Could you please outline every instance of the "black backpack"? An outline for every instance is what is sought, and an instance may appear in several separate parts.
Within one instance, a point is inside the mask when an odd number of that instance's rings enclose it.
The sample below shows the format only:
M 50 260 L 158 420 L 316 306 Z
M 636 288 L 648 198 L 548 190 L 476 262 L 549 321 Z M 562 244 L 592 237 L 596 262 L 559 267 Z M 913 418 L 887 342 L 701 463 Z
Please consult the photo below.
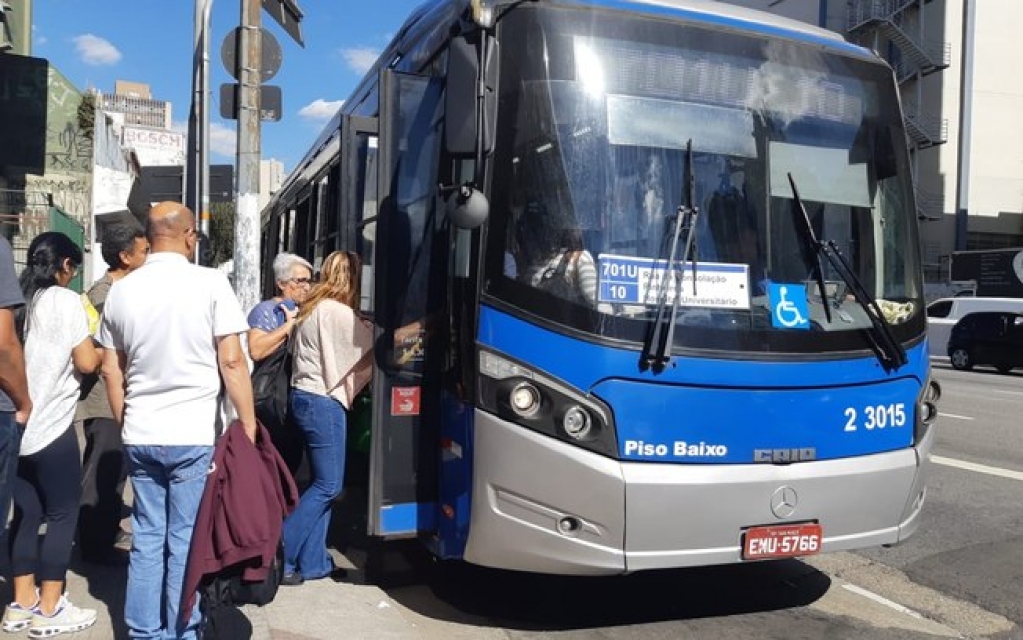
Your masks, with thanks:
M 271 354 L 255 363 L 251 376 L 256 417 L 271 434 L 280 433 L 288 424 L 288 401 L 292 364 L 292 357 L 289 347 L 290 341 L 282 345 Z
M 283 576 L 283 540 L 278 545 L 276 554 L 272 561 L 266 578 L 261 582 L 248 582 L 241 578 L 245 566 L 233 566 L 220 573 L 206 578 L 200 586 L 199 593 L 203 633 L 204 638 L 211 639 L 240 637 L 240 631 L 244 626 L 244 617 L 236 608 L 246 604 L 264 606 L 274 600 Z

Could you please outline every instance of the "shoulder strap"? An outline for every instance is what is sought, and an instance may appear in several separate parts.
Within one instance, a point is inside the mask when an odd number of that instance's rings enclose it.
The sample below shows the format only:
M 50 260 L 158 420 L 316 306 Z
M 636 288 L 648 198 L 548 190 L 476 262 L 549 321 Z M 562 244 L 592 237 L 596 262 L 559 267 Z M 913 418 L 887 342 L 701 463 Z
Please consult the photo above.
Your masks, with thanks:
M 561 259 L 558 264 L 557 268 L 555 269 L 554 274 L 560 276 L 564 276 L 571 261 L 570 257 L 574 255 L 574 252 L 567 251 L 562 254 Z

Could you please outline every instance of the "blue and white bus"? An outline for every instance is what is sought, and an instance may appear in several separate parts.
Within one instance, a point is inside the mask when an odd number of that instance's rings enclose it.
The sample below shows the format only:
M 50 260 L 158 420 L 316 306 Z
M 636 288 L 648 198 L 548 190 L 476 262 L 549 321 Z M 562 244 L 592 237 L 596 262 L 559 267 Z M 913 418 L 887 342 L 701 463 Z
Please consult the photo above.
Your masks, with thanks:
M 721 3 L 687 0 L 435 0 L 414 12 L 262 214 L 266 265 L 277 251 L 292 250 L 318 263 L 334 249 L 357 250 L 365 263 L 362 308 L 377 324 L 368 467 L 368 534 L 381 538 L 419 537 L 438 557 L 515 570 L 586 575 L 750 561 L 894 544 L 912 535 L 920 523 L 939 387 L 930 378 L 913 183 L 896 83 L 891 69 L 874 54 L 822 29 Z M 396 343 L 394 329 L 424 320 L 424 332 Z M 566 250 L 561 259 L 536 258 L 542 245 Z M 553 273 L 580 289 L 548 286 Z

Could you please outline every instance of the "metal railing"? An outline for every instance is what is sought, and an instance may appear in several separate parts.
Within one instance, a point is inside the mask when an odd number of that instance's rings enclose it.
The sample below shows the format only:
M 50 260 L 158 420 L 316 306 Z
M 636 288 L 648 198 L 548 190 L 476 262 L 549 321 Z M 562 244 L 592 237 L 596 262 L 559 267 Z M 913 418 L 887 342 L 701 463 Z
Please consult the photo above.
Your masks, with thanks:
M 916 4 L 918 0 L 852 0 L 848 5 L 847 31 L 852 32 L 858 31 L 879 20 L 888 19 Z
M 916 188 L 915 192 L 917 215 L 918 219 L 922 221 L 934 221 L 941 220 L 944 215 L 944 194 L 931 192 Z
M 948 139 L 948 120 L 922 111 L 913 103 L 904 103 L 904 118 L 908 135 L 917 148 L 925 148 L 945 143 Z
M 918 71 L 924 75 L 947 68 L 951 62 L 951 44 L 945 41 L 929 39 L 925 40 L 910 34 L 907 17 L 909 8 L 917 5 L 917 0 L 854 0 L 849 6 L 847 30 L 851 34 L 864 33 L 872 29 L 876 29 L 885 35 L 901 52 L 898 60 L 890 60 L 894 67 L 897 61 L 901 68 L 898 74 L 900 82 L 911 77 Z M 915 71 L 909 67 L 916 65 Z
M 0 189 L 0 214 L 8 215 L 21 212 L 34 207 L 40 207 L 47 209 L 53 206 L 53 198 L 51 193 L 39 191 L 28 191 L 17 189 Z
M 19 271 L 27 261 L 27 250 L 32 240 L 41 233 L 48 231 L 59 231 L 69 236 L 80 248 L 84 248 L 84 229 L 80 223 L 55 206 L 52 194 L 47 192 L 4 189 L 0 189 L 0 233 L 11 242 L 16 267 Z M 75 291 L 81 291 L 81 273 L 75 277 L 70 286 Z

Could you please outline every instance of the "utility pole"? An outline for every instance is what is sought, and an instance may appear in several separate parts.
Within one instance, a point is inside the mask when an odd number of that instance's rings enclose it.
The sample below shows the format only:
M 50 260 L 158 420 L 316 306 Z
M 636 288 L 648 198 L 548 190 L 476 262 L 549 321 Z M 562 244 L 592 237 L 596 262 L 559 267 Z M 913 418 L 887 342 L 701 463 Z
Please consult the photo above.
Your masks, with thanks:
M 189 118 L 187 168 L 185 184 L 185 203 L 195 214 L 199 222 L 199 229 L 208 236 L 209 230 L 209 33 L 212 0 L 195 0 L 194 21 L 193 71 L 192 86 L 193 95 Z M 200 256 L 197 251 L 195 259 L 198 264 Z
M 210 135 L 209 129 L 210 123 L 209 94 L 210 96 L 209 80 L 210 76 L 209 63 L 210 17 L 213 0 L 199 0 L 202 4 L 202 19 L 201 76 L 202 106 L 200 122 L 200 138 L 201 144 L 199 158 L 201 168 L 199 184 L 199 194 L 198 201 L 200 209 L 194 212 L 199 216 L 200 229 L 209 242 L 210 230 L 210 188 L 209 183 L 210 171 L 209 167 Z
M 235 239 L 233 251 L 235 292 L 243 309 L 251 309 L 259 300 L 260 255 L 259 166 L 261 155 L 261 131 L 260 76 L 262 40 L 261 35 L 261 0 L 241 0 L 241 23 L 237 57 L 239 71 L 237 171 Z
M 963 14 L 962 42 L 960 57 L 960 74 L 958 149 L 954 250 L 960 251 L 968 249 L 968 238 L 970 187 L 970 173 L 972 134 L 973 70 L 975 38 L 976 3 L 970 0 L 963 0 Z

